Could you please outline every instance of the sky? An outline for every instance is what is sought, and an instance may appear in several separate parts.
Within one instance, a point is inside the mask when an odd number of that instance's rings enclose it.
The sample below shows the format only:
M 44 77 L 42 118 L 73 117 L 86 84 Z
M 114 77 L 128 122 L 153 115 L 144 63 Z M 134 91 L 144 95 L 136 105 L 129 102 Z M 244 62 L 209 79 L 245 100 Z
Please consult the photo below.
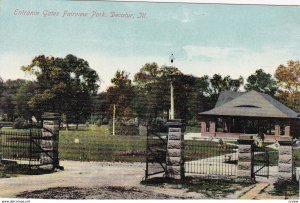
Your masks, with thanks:
M 126 70 L 132 77 L 145 63 L 156 62 L 160 65 L 170 65 L 169 58 L 172 53 L 176 59 L 174 65 L 186 74 L 192 74 L 199 77 L 205 74 L 211 76 L 216 73 L 237 78 L 241 75 L 246 78 L 256 70 L 262 68 L 269 73 L 274 74 L 277 67 L 281 64 L 286 64 L 289 59 L 300 60 L 300 6 L 294 6 L 203 4 L 173 3 L 129 2 L 94 1 L 6 0 L 0 0 L 0 77 L 6 80 L 19 78 L 34 79 L 20 70 L 21 65 L 28 65 L 35 56 L 43 54 L 48 56 L 63 57 L 69 54 L 73 54 L 88 61 L 91 68 L 97 71 L 102 81 L 101 90 L 105 90 L 110 84 L 110 80 L 117 70 Z M 112 17 L 112 13 L 119 14 L 127 14 L 128 18 L 121 15 Z M 38 13 L 38 15 L 25 15 L 26 12 Z M 86 16 L 74 16 L 74 13 L 86 14 Z M 95 11 L 99 17 L 92 16 Z

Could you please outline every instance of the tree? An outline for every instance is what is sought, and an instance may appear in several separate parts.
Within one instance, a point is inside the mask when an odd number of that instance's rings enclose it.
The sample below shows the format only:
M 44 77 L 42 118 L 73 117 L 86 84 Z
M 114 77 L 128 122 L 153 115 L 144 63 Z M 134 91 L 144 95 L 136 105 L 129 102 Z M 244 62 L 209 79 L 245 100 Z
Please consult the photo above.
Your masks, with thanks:
M 2 94 L 3 94 L 4 90 L 4 82 L 2 78 L 0 76 L 0 99 Z
M 294 110 L 299 112 L 300 110 L 300 105 L 299 107 L 300 99 L 299 95 L 300 93 L 300 65 L 299 61 L 295 61 L 291 60 L 287 62 L 287 66 L 283 65 L 279 65 L 277 69 L 276 70 L 275 75 L 279 89 L 277 93 L 277 97 L 280 101 L 288 106 Z
M 238 91 L 238 90 L 243 83 L 244 80 L 243 79 L 241 76 L 236 80 L 233 79 L 228 75 L 223 78 L 220 74 L 214 74 L 212 78 L 210 79 L 211 89 L 211 93 L 214 94 L 218 94 L 222 91 L 228 90 L 233 91 Z
M 138 115 L 144 118 L 148 118 L 147 120 L 154 120 L 159 117 L 163 118 L 168 117 L 168 113 L 170 108 L 170 82 L 177 76 L 182 74 L 179 69 L 175 67 L 165 66 L 159 67 L 157 63 L 146 63 L 134 77 L 134 82 L 138 91 L 138 97 L 135 99 L 139 101 L 134 107 L 136 111 L 139 111 Z M 141 108 L 144 110 L 144 115 L 142 116 Z
M 207 110 L 213 108 L 217 101 L 220 93 L 223 91 L 238 91 L 241 86 L 243 85 L 244 81 L 243 77 L 240 76 L 238 79 L 233 79 L 228 75 L 223 77 L 219 74 L 214 74 L 212 78 L 208 76 L 203 76 L 200 81 L 201 84 L 202 82 L 203 88 L 200 90 L 204 92 L 201 96 L 202 100 L 206 102 L 204 102 L 205 110 Z
M 1 99 L 1 108 L 3 113 L 6 114 L 8 122 L 9 121 L 14 121 L 16 117 L 15 111 L 16 105 L 16 95 L 20 87 L 26 83 L 26 81 L 22 79 L 19 79 L 15 80 L 7 80 L 4 84 Z
M 185 121 L 196 120 L 197 116 L 200 111 L 201 107 L 201 101 L 198 96 L 202 93 L 197 89 L 197 84 L 199 79 L 191 75 L 187 75 L 183 74 L 181 75 L 176 75 L 173 80 L 175 103 L 175 113 L 177 118 L 181 118 L 187 120 Z
M 21 117 L 27 120 L 31 120 L 31 118 L 34 114 L 37 118 L 39 114 L 37 113 L 36 112 L 34 108 L 30 108 L 30 103 L 29 103 L 31 99 L 37 93 L 37 84 L 34 82 L 30 81 L 26 81 L 26 83 L 22 84 L 22 85 L 17 91 L 15 98 L 16 105 L 15 106 L 15 114 L 16 116 L 21 118 Z
M 89 66 L 88 62 L 73 55 L 68 55 L 64 58 L 40 55 L 34 58 L 31 64 L 22 67 L 22 71 L 28 72 L 36 76 L 39 93 L 33 96 L 30 101 L 31 107 L 38 109 L 40 113 L 46 111 L 51 111 L 60 113 L 66 115 L 66 123 L 74 122 L 78 125 L 80 122 L 84 122 L 90 116 L 91 110 L 91 96 L 97 93 L 99 86 L 99 78 L 97 73 Z
M 93 106 L 92 110 L 92 114 L 91 118 L 92 120 L 91 122 L 98 125 L 105 124 L 108 122 L 108 119 L 111 113 L 110 111 L 109 113 L 110 104 L 108 103 L 108 99 L 107 92 L 102 92 L 92 97 L 93 104 L 91 105 Z
M 2 95 L 4 91 L 4 82 L 2 78 L 0 76 L 0 102 L 2 102 Z M 0 105 L 0 114 L 2 119 L 3 119 L 2 116 L 3 112 L 2 107 L 2 105 Z
M 118 70 L 115 75 L 111 80 L 111 81 L 113 85 L 108 88 L 107 93 L 108 102 L 110 105 L 109 109 L 110 109 L 112 113 L 113 105 L 116 105 L 116 110 L 117 108 L 116 114 L 118 117 L 127 118 L 132 118 L 133 116 L 130 108 L 130 104 L 132 100 L 134 97 L 135 92 L 130 79 L 129 80 L 129 75 L 130 74 L 125 71 L 120 71 Z
M 276 81 L 272 76 L 271 74 L 267 73 L 265 73 L 263 69 L 257 69 L 254 74 L 250 75 L 247 79 L 247 84 L 245 84 L 245 90 L 249 91 L 252 90 L 253 90 L 274 96 L 277 90 L 278 90 L 278 85 L 277 87 Z

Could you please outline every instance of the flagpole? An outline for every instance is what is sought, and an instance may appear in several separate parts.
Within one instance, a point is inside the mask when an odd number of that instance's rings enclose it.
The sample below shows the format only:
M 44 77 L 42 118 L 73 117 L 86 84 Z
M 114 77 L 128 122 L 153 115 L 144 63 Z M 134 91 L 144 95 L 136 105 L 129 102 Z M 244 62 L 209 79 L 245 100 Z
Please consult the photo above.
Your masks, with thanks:
M 115 136 L 115 118 L 116 108 L 114 103 L 113 108 L 113 136 Z
M 175 115 L 174 100 L 174 89 L 172 81 L 170 83 L 170 107 L 171 105 L 170 112 L 170 118 L 171 120 L 175 119 Z M 173 54 L 171 54 L 170 59 L 170 64 L 174 65 L 173 64 L 175 59 Z
M 171 98 L 170 97 L 171 108 L 171 113 L 170 111 L 171 115 L 170 118 L 171 120 L 175 119 L 175 115 L 174 104 L 174 90 L 172 82 L 170 84 Z

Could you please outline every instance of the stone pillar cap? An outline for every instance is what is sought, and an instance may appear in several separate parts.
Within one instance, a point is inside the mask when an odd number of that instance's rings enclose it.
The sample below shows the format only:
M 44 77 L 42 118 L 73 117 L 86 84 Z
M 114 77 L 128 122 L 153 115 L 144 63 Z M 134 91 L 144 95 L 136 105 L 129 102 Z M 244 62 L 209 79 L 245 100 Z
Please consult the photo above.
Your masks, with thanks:
M 243 140 L 252 140 L 253 139 L 253 135 L 251 134 L 240 134 L 238 139 Z
M 291 145 L 292 143 L 292 137 L 288 136 L 281 136 L 281 138 L 280 136 L 278 141 L 280 145 Z
M 240 135 L 237 141 L 238 141 L 239 144 L 253 144 L 254 142 L 253 135 L 245 134 L 240 134 Z
M 42 115 L 42 119 L 59 119 L 60 118 L 60 114 L 58 113 L 54 113 L 46 112 Z
M 166 125 L 169 126 L 183 126 L 184 119 L 171 119 L 173 120 L 169 120 Z

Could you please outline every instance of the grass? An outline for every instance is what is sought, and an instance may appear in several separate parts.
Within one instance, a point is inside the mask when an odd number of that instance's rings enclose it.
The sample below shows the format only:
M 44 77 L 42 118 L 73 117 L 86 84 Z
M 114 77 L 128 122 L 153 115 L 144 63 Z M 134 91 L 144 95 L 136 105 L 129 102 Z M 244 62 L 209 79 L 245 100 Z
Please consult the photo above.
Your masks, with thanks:
M 268 192 L 270 194 L 274 196 L 287 196 L 285 197 L 294 196 L 298 196 L 299 192 L 299 182 L 295 181 L 290 181 L 292 182 L 282 183 L 278 183 L 274 184 L 274 186 L 273 190 Z
M 6 132 L 10 132 L 25 133 L 29 133 L 30 131 L 30 129 L 20 129 L 6 128 L 2 128 L 1 131 Z
M 264 147 L 256 147 L 255 149 L 255 153 L 254 160 L 258 161 L 260 162 L 265 160 L 265 158 L 266 158 L 264 153 L 260 153 L 258 152 L 263 152 L 267 151 L 269 156 L 269 162 L 270 166 L 277 166 L 278 164 L 278 150 L 270 149 L 272 148 L 265 147 L 265 145 L 262 146 Z
M 186 126 L 185 133 L 200 133 L 200 126 Z
M 293 149 L 293 153 L 294 159 L 293 158 L 296 167 L 300 167 L 300 148 L 296 148 L 298 149 Z
M 61 160 L 90 161 L 104 161 L 127 162 L 145 162 L 146 136 L 114 136 L 110 135 L 108 126 L 100 126 L 102 127 L 92 126 L 88 127 L 84 126 L 78 130 L 60 130 L 59 145 L 59 156 Z M 209 141 L 192 141 L 185 141 L 186 145 L 185 152 L 188 161 L 189 160 L 203 158 L 220 155 L 227 153 L 229 153 L 228 149 L 223 149 L 218 143 Z M 6 129 L 2 129 L 5 131 L 23 133 L 28 133 L 28 130 Z M 230 148 L 236 148 L 234 145 Z M 195 151 L 196 147 L 199 150 Z
M 60 131 L 59 155 L 62 160 L 94 161 L 113 161 L 136 162 L 141 162 L 145 161 L 146 138 L 145 136 L 110 136 L 108 126 L 95 127 L 93 126 L 87 130 L 75 131 Z
M 108 126 L 100 126 L 102 127 L 92 126 L 88 127 L 84 126 L 80 126 L 79 130 L 72 129 L 68 131 L 64 130 L 60 130 L 59 147 L 59 156 L 61 160 L 92 161 L 105 161 L 128 162 L 145 162 L 146 136 L 112 136 L 110 135 Z M 237 149 L 237 146 L 230 146 L 230 149 L 222 148 L 218 142 L 195 140 L 187 140 L 185 143 L 185 156 L 187 161 L 191 160 L 216 156 L 232 152 L 233 149 Z M 276 151 L 269 154 L 270 155 L 271 165 L 277 165 L 278 159 L 278 154 Z M 294 154 L 296 166 L 300 167 L 300 149 L 294 149 Z M 29 130 L 8 129 L 4 127 L 1 131 L 18 132 L 20 133 L 25 132 Z M 237 143 L 234 141 L 229 141 L 229 143 Z M 268 150 L 272 149 L 266 148 Z

